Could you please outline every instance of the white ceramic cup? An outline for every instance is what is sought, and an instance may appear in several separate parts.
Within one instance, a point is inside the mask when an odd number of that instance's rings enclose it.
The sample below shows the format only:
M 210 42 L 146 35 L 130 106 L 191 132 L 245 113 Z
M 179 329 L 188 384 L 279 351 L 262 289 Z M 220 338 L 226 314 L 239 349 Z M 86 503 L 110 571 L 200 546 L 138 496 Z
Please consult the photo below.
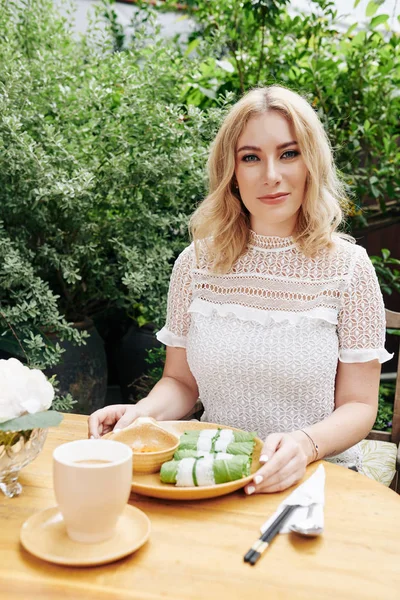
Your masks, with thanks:
M 127 445 L 113 440 L 89 439 L 69 442 L 58 446 L 53 453 L 53 480 L 55 495 L 66 526 L 68 535 L 72 540 L 84 543 L 97 543 L 112 537 L 118 520 L 129 498 L 132 480 L 132 449 Z M 80 462 L 78 461 L 108 461 L 106 462 Z

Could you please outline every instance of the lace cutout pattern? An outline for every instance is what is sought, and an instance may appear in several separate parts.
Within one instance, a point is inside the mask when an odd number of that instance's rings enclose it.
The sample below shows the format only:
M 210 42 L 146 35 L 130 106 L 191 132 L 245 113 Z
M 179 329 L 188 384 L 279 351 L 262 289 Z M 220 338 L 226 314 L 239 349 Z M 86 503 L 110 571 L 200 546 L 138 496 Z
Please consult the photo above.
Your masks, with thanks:
M 375 271 L 364 249 L 339 239 L 334 250 L 322 252 L 317 258 L 306 257 L 295 247 L 284 245 L 292 238 L 278 238 L 258 235 L 251 232 L 253 242 L 258 240 L 262 247 L 251 246 L 236 262 L 230 273 L 217 275 L 210 272 L 204 252 L 196 266 L 193 245 L 189 246 L 177 259 L 172 273 L 168 302 L 166 329 L 181 339 L 186 337 L 190 324 L 190 306 L 193 301 L 200 307 L 199 300 L 216 309 L 230 305 L 233 312 L 240 316 L 243 312 L 240 307 L 247 309 L 246 313 L 249 319 L 253 308 L 256 321 L 258 311 L 287 314 L 291 322 L 293 315 L 315 315 L 320 309 L 322 318 L 335 314 L 338 321 L 339 348 L 347 350 L 384 348 L 385 332 L 385 313 L 381 294 Z M 278 252 L 265 250 L 270 240 L 280 240 L 284 247 Z
M 292 238 L 270 238 L 252 233 L 248 249 L 236 262 L 229 273 L 217 275 L 211 272 L 204 251 L 196 261 L 193 244 L 177 258 L 171 279 L 166 325 L 157 337 L 167 345 L 186 346 L 189 366 L 198 384 L 201 399 L 205 408 L 204 420 L 256 431 L 263 438 L 273 431 L 292 431 L 323 420 L 334 411 L 334 388 L 338 359 L 353 363 L 377 358 L 382 362 L 391 358 L 384 349 L 385 319 L 382 297 L 374 269 L 364 249 L 338 238 L 332 251 L 323 251 L 315 259 L 304 256 L 293 243 Z M 344 464 L 354 464 L 361 470 L 360 452 L 356 446 L 331 460 Z
M 254 246 L 259 248 L 270 249 L 281 249 L 295 246 L 295 243 L 292 237 L 265 236 L 257 234 L 250 229 L 249 246 Z

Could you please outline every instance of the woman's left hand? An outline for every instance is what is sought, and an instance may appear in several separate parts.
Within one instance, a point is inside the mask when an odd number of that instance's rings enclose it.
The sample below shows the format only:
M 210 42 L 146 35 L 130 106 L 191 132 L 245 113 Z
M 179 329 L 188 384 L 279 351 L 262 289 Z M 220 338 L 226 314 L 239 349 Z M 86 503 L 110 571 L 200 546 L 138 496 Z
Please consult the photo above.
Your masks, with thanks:
M 304 434 L 300 432 L 293 432 L 291 433 L 275 433 L 270 435 L 266 438 L 260 458 L 260 463 L 265 463 L 255 474 L 252 481 L 245 487 L 245 491 L 248 495 L 255 493 L 269 493 L 283 491 L 301 480 L 305 473 L 307 465 L 310 461 L 305 449 L 305 442 L 302 438 Z

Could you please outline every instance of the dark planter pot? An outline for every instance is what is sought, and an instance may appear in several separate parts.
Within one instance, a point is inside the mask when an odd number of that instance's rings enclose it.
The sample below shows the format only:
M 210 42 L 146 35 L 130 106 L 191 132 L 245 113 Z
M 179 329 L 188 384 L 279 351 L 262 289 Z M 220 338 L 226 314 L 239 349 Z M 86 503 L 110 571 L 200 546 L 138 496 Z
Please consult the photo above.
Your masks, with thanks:
M 121 393 L 124 402 L 134 403 L 138 400 L 137 393 L 132 384 L 140 377 L 148 371 L 150 367 L 146 361 L 147 350 L 162 346 L 156 339 L 154 327 L 149 324 L 139 328 L 133 324 L 117 344 L 116 343 L 114 353 Z
M 73 325 L 81 331 L 85 330 L 89 335 L 85 345 L 77 346 L 68 341 L 61 342 L 55 335 L 49 335 L 50 339 L 59 343 L 61 347 L 65 349 L 60 363 L 54 367 L 45 370 L 46 376 L 56 375 L 59 382 L 59 389 L 61 394 L 70 393 L 77 402 L 73 407 L 73 412 L 80 414 L 89 414 L 104 406 L 107 389 L 107 364 L 103 341 L 91 320 Z

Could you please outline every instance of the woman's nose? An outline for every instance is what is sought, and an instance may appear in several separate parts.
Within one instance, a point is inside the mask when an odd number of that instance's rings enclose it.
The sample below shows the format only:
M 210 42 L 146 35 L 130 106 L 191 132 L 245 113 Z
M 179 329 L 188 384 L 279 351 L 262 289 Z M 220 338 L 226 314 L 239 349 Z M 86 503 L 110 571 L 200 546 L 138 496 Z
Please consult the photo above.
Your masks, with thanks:
M 281 181 L 282 177 L 276 162 L 271 160 L 267 164 L 264 176 L 265 181 L 263 182 L 267 185 L 273 186 Z

